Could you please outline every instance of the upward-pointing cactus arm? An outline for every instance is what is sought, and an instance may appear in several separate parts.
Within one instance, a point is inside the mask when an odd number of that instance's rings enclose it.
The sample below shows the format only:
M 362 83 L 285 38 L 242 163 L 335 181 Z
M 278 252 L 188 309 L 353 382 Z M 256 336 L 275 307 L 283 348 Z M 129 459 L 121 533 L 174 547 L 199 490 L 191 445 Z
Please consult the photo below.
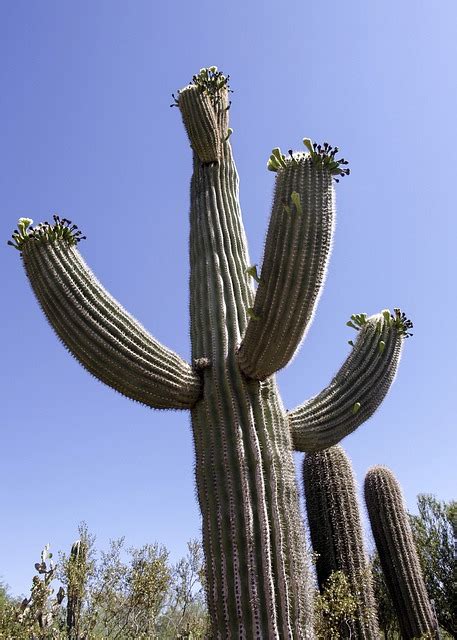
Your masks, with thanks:
M 396 308 L 392 316 L 388 310 L 368 318 L 363 314 L 352 316 L 352 320 L 349 324 L 359 330 L 357 339 L 348 358 L 328 386 L 320 393 L 288 413 L 293 442 L 295 450 L 305 452 L 317 451 L 334 445 L 357 428 L 373 414 L 384 398 L 394 380 L 401 356 L 403 341 L 409 335 L 408 330 L 413 324 Z
M 200 395 L 200 379 L 189 364 L 157 341 L 103 288 L 86 264 L 76 247 L 78 237 L 66 221 L 55 217 L 55 224 L 38 225 L 35 229 L 19 224 L 19 231 L 13 236 L 14 243 L 21 252 L 25 269 L 38 301 L 51 325 L 66 347 L 86 369 L 100 380 L 128 397 L 154 408 L 187 409 L 194 405 Z
M 296 351 L 312 319 L 324 281 L 331 248 L 334 226 L 334 192 L 333 183 L 335 175 L 343 175 L 349 171 L 340 167 L 344 160 L 336 161 L 334 155 L 337 150 L 327 145 L 314 151 L 310 141 L 305 140 L 309 145 L 310 153 L 289 153 L 289 157 L 282 155 L 279 149 L 273 150 L 267 168 L 277 172 L 273 207 L 265 247 L 263 263 L 253 308 L 248 310 L 250 318 L 238 355 L 240 367 L 247 376 L 256 379 L 263 379 L 287 365 Z

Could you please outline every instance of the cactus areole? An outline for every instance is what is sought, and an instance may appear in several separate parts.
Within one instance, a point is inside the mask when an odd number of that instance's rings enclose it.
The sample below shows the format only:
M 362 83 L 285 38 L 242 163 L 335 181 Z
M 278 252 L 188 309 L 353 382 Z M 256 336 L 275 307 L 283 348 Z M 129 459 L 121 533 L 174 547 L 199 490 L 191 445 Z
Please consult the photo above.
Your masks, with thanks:
M 312 638 L 312 604 L 303 528 L 299 507 L 292 450 L 314 451 L 336 444 L 371 415 L 388 390 L 396 371 L 405 332 L 402 318 L 386 313 L 363 318 L 349 358 L 327 388 L 294 410 L 285 411 L 276 387 L 274 374 L 292 359 L 311 321 L 324 281 L 334 228 L 334 183 L 349 172 L 344 159 L 336 159 L 337 149 L 325 143 L 322 147 L 305 138 L 302 151 L 285 154 L 275 147 L 266 167 L 277 174 L 275 192 L 261 271 L 249 261 L 238 196 L 238 179 L 230 144 L 228 79 L 214 67 L 201 70 L 173 100 L 181 113 L 193 152 L 190 218 L 190 297 L 192 360 L 191 365 L 153 338 L 100 284 L 77 251 L 81 234 L 69 220 L 58 218 L 33 227 L 31 219 L 22 218 L 9 243 L 21 252 L 26 272 L 45 315 L 64 344 L 88 371 L 121 393 L 154 408 L 190 409 L 195 445 L 197 490 L 201 510 L 207 594 L 214 638 Z

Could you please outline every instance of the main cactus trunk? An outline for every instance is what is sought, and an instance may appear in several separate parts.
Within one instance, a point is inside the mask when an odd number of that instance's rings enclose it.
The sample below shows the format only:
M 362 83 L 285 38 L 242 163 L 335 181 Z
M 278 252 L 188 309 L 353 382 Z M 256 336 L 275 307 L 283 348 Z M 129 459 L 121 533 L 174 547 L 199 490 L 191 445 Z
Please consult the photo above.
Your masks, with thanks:
M 204 165 L 195 158 L 191 194 L 191 333 L 193 358 L 203 377 L 203 396 L 191 411 L 195 443 L 198 496 L 202 514 L 208 600 L 216 638 L 301 638 L 310 633 L 311 605 L 308 599 L 304 536 L 299 512 L 291 438 L 285 414 L 272 378 L 262 382 L 247 379 L 239 368 L 235 353 L 246 325 L 246 310 L 252 303 L 253 294 L 246 274 L 247 254 L 237 201 L 238 181 L 230 147 L 226 142 L 217 164 Z

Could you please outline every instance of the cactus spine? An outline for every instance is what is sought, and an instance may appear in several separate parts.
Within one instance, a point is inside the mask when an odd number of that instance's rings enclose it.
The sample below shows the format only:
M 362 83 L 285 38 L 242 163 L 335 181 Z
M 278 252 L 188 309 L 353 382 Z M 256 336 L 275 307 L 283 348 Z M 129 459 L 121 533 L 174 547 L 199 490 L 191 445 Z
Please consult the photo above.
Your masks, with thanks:
M 351 637 L 361 639 L 372 640 L 380 636 L 376 618 L 376 607 L 373 592 L 371 574 L 364 548 L 362 528 L 357 500 L 355 480 L 350 462 L 341 446 L 334 446 L 328 449 L 305 455 L 303 467 L 303 476 L 308 520 L 313 550 L 317 553 L 316 568 L 319 587 L 321 591 L 333 571 L 343 571 L 347 578 L 351 592 L 357 599 L 356 619 L 351 625 Z
M 436 624 L 422 574 L 418 557 L 413 538 L 408 515 L 405 508 L 401 489 L 393 473 L 385 467 L 377 466 L 368 471 L 365 481 L 365 499 L 373 534 L 387 586 L 396 610 L 402 635 L 406 640 L 424 636 L 435 637 Z
M 228 78 L 213 67 L 201 70 L 175 98 L 193 149 L 190 219 L 190 298 L 192 366 L 155 340 L 98 282 L 76 248 L 82 235 L 68 220 L 55 217 L 53 222 L 31 226 L 31 220 L 21 219 L 10 243 L 21 252 L 25 269 L 42 309 L 61 340 L 87 370 L 120 392 L 153 408 L 190 409 L 194 435 L 198 497 L 202 515 L 208 604 L 215 638 L 304 638 L 312 636 L 312 609 L 292 450 L 317 450 L 333 444 L 358 427 L 373 411 L 393 380 L 404 335 L 391 316 L 374 316 L 362 327 L 353 353 L 343 367 L 342 377 L 356 376 L 355 367 L 364 366 L 360 382 L 353 391 L 339 378 L 321 395 L 290 412 L 284 410 L 273 375 L 288 363 L 298 347 L 313 316 L 325 276 L 334 228 L 334 179 L 348 173 L 345 160 L 336 160 L 337 149 L 303 140 L 307 150 L 286 155 L 274 148 L 267 167 L 276 173 L 276 190 L 260 276 L 249 260 L 238 195 L 238 179 L 230 143 Z M 383 354 L 378 346 L 381 340 L 386 344 Z M 359 403 L 359 411 L 354 414 L 354 403 Z

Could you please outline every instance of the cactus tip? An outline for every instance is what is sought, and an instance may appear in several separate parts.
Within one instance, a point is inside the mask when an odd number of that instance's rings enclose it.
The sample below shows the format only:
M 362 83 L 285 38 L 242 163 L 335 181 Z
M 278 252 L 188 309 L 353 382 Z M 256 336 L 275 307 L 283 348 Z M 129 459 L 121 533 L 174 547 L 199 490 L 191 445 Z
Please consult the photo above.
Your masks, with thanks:
M 32 227 L 33 220 L 30 218 L 19 218 L 17 228 L 12 235 L 12 239 L 7 244 L 21 251 L 28 242 L 33 241 L 47 242 L 48 243 L 62 240 L 71 246 L 76 244 L 81 240 L 85 238 L 78 229 L 77 225 L 72 225 L 71 220 L 54 215 L 54 223 L 44 222 Z
M 335 157 L 339 150 L 339 147 L 332 147 L 329 143 L 325 142 L 321 145 L 313 142 L 310 138 L 303 138 L 303 144 L 308 150 L 314 165 L 323 167 L 329 170 L 336 182 L 340 182 L 338 177 L 343 177 L 350 174 L 350 168 L 341 168 L 349 163 L 343 158 L 338 159 Z
M 391 314 L 390 318 L 392 326 L 396 328 L 400 336 L 406 338 L 411 337 L 413 334 L 407 330 L 414 328 L 411 320 L 407 318 L 406 313 L 402 312 L 400 308 L 394 308 L 394 314 Z

